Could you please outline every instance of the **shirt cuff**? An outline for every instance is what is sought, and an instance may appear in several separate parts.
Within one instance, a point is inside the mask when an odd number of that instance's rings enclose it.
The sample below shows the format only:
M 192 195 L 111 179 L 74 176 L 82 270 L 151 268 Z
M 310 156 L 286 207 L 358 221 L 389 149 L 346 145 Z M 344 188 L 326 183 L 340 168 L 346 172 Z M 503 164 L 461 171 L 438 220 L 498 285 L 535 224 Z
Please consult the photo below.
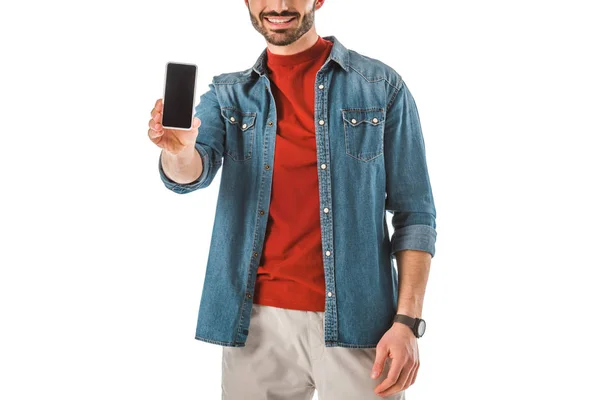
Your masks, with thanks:
M 391 255 L 402 250 L 419 250 L 429 252 L 433 257 L 435 254 L 435 245 L 437 234 L 436 230 L 428 225 L 419 224 L 415 225 L 409 225 L 395 231 L 391 239 Z
M 158 163 L 160 177 L 166 187 L 173 192 L 181 194 L 188 193 L 201 187 L 205 182 L 209 172 L 208 152 L 198 143 L 194 145 L 196 150 L 200 154 L 202 161 L 202 173 L 197 179 L 191 182 L 183 184 L 171 180 L 165 173 L 162 167 L 161 156 L 162 158 L 162 151 Z

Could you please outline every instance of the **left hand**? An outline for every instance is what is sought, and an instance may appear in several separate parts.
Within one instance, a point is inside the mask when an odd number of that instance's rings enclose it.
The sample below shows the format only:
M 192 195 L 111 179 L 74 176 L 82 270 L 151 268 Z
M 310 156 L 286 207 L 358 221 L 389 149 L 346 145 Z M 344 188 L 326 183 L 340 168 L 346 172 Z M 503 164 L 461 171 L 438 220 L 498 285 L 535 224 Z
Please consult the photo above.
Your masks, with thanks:
M 377 395 L 382 397 L 386 397 L 404 390 L 411 386 L 415 381 L 419 365 L 419 357 L 417 339 L 409 327 L 400 323 L 393 323 L 392 327 L 384 334 L 378 343 L 376 349 L 376 356 L 372 371 L 376 375 L 370 375 L 373 379 L 377 378 L 381 373 L 387 357 L 391 358 L 391 365 L 387 377 L 373 390 Z

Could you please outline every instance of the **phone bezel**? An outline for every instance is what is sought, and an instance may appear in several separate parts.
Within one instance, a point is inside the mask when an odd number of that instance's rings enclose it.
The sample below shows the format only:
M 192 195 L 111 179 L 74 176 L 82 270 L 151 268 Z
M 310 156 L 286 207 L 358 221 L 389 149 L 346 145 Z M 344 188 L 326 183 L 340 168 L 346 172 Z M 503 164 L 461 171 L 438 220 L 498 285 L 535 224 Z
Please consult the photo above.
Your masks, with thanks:
M 190 126 L 186 128 L 170 126 L 163 125 L 163 128 L 173 129 L 180 130 L 188 130 L 192 128 L 193 124 L 194 112 L 196 92 L 198 66 L 193 63 L 188 63 L 168 61 L 165 64 L 163 84 L 163 97 L 162 95 L 163 103 L 163 111 L 166 103 L 166 89 L 168 68 L 170 64 L 174 64 L 192 66 L 194 67 L 194 82 L 193 99 L 192 103 L 191 110 L 192 117 L 190 121 Z M 161 117 L 161 125 L 162 123 L 162 115 Z

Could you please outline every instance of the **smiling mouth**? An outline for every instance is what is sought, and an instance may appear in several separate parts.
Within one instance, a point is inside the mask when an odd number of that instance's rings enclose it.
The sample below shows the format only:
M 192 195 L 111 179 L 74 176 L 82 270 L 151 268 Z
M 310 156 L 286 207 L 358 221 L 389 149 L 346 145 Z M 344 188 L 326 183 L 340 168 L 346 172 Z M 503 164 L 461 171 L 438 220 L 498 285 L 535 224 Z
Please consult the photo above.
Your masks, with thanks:
M 290 25 L 291 23 L 296 17 L 265 17 L 265 19 L 271 25 L 279 27 L 285 27 Z

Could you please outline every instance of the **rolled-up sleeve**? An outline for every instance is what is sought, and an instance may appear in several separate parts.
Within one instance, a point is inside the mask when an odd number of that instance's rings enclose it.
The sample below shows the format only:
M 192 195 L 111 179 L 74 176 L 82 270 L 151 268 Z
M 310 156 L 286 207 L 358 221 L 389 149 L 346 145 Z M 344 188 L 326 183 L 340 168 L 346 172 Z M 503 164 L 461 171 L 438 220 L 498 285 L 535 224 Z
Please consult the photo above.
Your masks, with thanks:
M 392 213 L 392 224 L 394 229 L 391 239 L 391 255 L 402 250 L 419 250 L 429 252 L 433 258 L 435 254 L 436 230 L 436 211 L 426 161 L 425 145 L 416 104 L 404 81 L 393 93 L 386 115 L 384 138 L 384 151 L 386 174 L 386 210 Z
M 196 140 L 195 147 L 201 157 L 203 169 L 201 174 L 195 181 L 183 184 L 176 182 L 167 177 L 163 169 L 160 155 L 158 165 L 160 178 L 166 187 L 173 192 L 183 194 L 191 192 L 209 186 L 222 164 L 225 135 L 225 126 L 221 114 L 213 82 L 209 86 L 209 90 L 201 95 L 199 104 L 195 108 L 194 116 L 200 119 L 201 123 Z

